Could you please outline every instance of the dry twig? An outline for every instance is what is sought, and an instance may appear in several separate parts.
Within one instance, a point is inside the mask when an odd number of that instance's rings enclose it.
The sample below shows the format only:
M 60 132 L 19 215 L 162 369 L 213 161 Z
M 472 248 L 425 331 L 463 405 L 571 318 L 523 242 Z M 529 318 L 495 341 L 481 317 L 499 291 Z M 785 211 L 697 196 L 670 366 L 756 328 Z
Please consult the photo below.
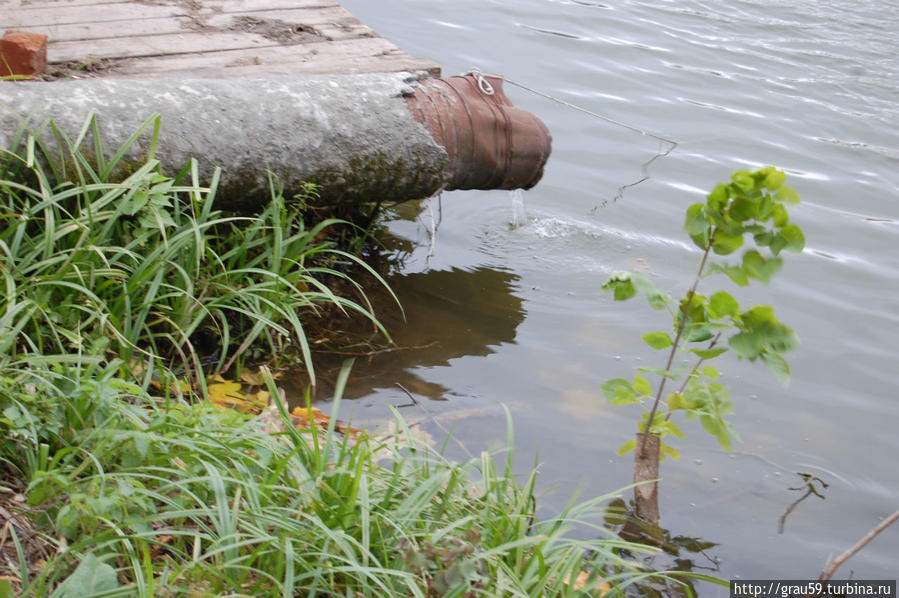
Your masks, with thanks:
M 835 558 L 830 564 L 822 573 L 819 579 L 823 581 L 829 580 L 839 566 L 858 552 L 874 539 L 880 533 L 890 525 L 899 519 L 899 510 L 898 510 L 882 521 L 871 530 L 854 545 L 846 551 Z

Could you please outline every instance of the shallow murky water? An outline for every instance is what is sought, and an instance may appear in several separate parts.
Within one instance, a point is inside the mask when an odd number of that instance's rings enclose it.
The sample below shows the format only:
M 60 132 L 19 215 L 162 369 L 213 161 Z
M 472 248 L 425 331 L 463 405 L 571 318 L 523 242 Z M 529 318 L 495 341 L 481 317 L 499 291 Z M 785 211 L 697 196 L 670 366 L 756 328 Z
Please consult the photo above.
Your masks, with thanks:
M 407 310 L 407 324 L 393 323 L 399 349 L 359 363 L 344 414 L 358 421 L 385 417 L 385 404 L 407 403 L 406 390 L 419 398 L 431 414 L 457 414 L 454 436 L 472 452 L 499 445 L 506 436 L 501 402 L 513 411 L 518 461 L 526 468 L 538 450 L 543 487 L 556 486 L 544 504 L 561 503 L 577 488 L 584 497 L 607 492 L 630 482 L 631 458 L 614 456 L 618 446 L 632 435 L 636 413 L 607 406 L 598 389 L 609 378 L 632 374 L 634 365 L 661 365 L 639 336 L 666 323 L 640 301 L 615 304 L 598 289 L 611 271 L 639 268 L 676 294 L 684 292 L 700 255 L 681 231 L 683 210 L 735 170 L 776 164 L 804 199 L 792 216 L 804 228 L 809 246 L 801 256 L 787 255 L 784 269 L 770 286 L 738 291 L 741 301 L 771 303 L 803 341 L 789 357 L 794 383 L 785 390 L 760 367 L 729 360 L 722 365 L 738 411 L 732 420 L 745 439 L 730 456 L 718 450 L 713 439 L 689 423 L 680 461 L 662 463 L 661 522 L 684 547 L 682 557 L 724 578 L 810 578 L 899 504 L 897 365 L 899 324 L 899 7 L 895 2 L 812 1 L 762 2 L 535 0 L 345 0 L 347 9 L 409 52 L 442 62 L 447 76 L 478 66 L 628 124 L 679 141 L 675 151 L 651 164 L 649 181 L 617 191 L 642 177 L 642 168 L 665 144 L 506 85 L 513 102 L 540 115 L 554 135 L 554 149 L 543 182 L 519 198 L 504 192 L 454 192 L 423 206 L 419 214 L 392 223 L 393 232 L 417 243 L 393 283 Z M 894 578 L 899 570 L 899 527 L 886 532 L 839 571 L 861 579 Z M 780 535 L 777 520 L 796 498 L 797 472 L 815 473 L 830 484 L 824 501 L 812 496 L 795 509 Z M 704 588 L 703 595 L 722 595 L 719 589 Z M 707 542 L 701 552 L 691 537 Z

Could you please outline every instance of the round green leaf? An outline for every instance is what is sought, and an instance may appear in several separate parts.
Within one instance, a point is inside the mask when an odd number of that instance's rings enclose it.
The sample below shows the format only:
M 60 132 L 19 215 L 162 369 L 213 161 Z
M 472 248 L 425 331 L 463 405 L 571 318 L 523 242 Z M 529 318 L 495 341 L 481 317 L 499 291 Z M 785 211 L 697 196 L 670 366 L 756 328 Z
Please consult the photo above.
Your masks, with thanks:
M 717 369 L 710 365 L 706 365 L 702 370 L 703 374 L 709 379 L 712 380 L 716 379 L 720 377 L 720 373 Z
M 805 245 L 805 238 L 803 232 L 797 225 L 792 224 L 788 224 L 780 229 L 780 235 L 786 242 L 785 249 L 791 252 L 798 253 L 802 251 Z
M 743 235 L 729 235 L 722 233 L 720 230 L 715 233 L 712 244 L 712 248 L 715 253 L 721 255 L 727 255 L 734 252 L 742 246 L 743 242 Z
M 667 398 L 667 403 L 669 410 L 673 411 L 680 409 L 687 409 L 687 403 L 684 397 L 681 393 L 676 392 L 670 394 Z
M 651 385 L 647 379 L 638 375 L 634 375 L 633 388 L 636 393 L 640 395 L 652 395 L 652 389 Z
M 794 189 L 784 186 L 778 189 L 775 198 L 789 205 L 796 205 L 800 203 L 800 198 L 797 192 Z
M 755 187 L 755 180 L 751 173 L 747 171 L 739 171 L 732 174 L 731 178 L 734 185 L 740 190 L 744 192 L 752 191 Z
M 739 309 L 739 303 L 730 294 L 725 291 L 718 291 L 710 297 L 708 307 L 710 316 L 714 319 L 719 319 L 724 317 L 736 315 Z
M 646 344 L 655 349 L 664 349 L 671 346 L 673 342 L 668 333 L 662 332 L 652 332 L 644 335 L 642 338 Z
M 785 173 L 773 167 L 767 167 L 759 171 L 765 174 L 764 184 L 768 189 L 773 191 L 781 188 L 786 179 Z

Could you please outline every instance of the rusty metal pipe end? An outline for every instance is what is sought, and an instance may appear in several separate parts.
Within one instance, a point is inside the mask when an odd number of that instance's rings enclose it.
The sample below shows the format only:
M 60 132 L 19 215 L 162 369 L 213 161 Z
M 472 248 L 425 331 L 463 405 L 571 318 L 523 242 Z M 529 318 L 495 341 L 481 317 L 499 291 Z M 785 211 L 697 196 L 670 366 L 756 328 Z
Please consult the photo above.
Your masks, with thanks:
M 504 93 L 502 78 L 484 77 L 493 90 L 492 94 L 485 93 L 474 75 L 456 77 L 424 79 L 415 88 L 415 94 L 405 97 L 407 105 L 415 120 L 425 126 L 435 141 L 445 149 L 449 158 L 447 166 L 448 183 L 445 189 L 529 189 L 539 182 L 551 151 L 552 136 L 544 123 L 532 113 L 515 107 Z

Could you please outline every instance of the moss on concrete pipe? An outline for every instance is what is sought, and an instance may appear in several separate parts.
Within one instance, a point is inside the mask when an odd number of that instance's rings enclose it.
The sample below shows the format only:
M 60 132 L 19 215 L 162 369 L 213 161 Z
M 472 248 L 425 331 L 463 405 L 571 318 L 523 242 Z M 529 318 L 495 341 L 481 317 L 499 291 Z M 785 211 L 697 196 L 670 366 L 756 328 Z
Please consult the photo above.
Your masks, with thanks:
M 452 114 L 441 108 L 422 110 L 444 92 L 433 79 L 420 81 L 406 73 L 210 80 L 160 79 L 146 80 L 122 78 L 0 83 L 0 147 L 11 149 L 25 126 L 52 146 L 57 142 L 47 126 L 49 120 L 74 140 L 91 114 L 96 115 L 104 147 L 114 152 L 153 113 L 161 114 L 161 130 L 155 154 L 168 174 L 176 172 L 191 158 L 198 158 L 201 174 L 207 181 L 216 166 L 223 171 L 217 199 L 229 207 L 253 207 L 268 196 L 268 171 L 275 173 L 288 191 L 307 181 L 318 185 L 324 202 L 401 201 L 429 196 L 443 189 L 531 187 L 538 181 L 549 152 L 550 134 L 532 114 L 514 108 L 501 93 L 487 96 L 463 81 L 472 77 L 455 78 L 460 87 L 471 87 L 470 99 L 453 90 Z M 141 159 L 147 155 L 151 138 L 148 131 L 131 149 L 128 159 Z M 522 151 L 522 140 L 534 138 L 537 130 L 539 151 Z M 488 148 L 479 152 L 471 151 L 474 146 Z M 459 118 L 468 113 L 480 118 Z

